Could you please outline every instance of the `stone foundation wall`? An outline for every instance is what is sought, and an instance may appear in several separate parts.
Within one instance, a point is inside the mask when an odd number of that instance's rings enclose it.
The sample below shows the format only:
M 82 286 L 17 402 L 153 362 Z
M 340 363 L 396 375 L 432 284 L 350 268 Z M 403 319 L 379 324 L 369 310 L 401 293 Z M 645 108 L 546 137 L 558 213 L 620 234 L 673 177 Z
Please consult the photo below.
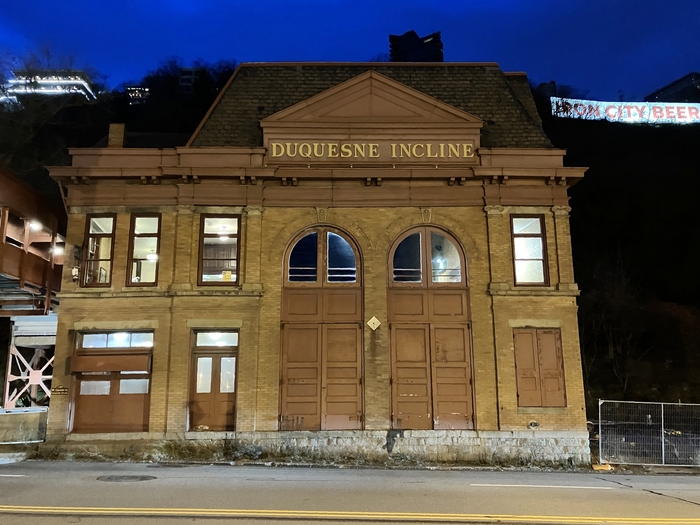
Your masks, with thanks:
M 330 463 L 419 465 L 424 464 L 547 466 L 583 466 L 591 464 L 587 432 L 537 431 L 464 431 L 448 430 L 438 431 L 387 431 L 359 431 L 188 433 L 180 440 L 108 440 L 106 435 L 94 436 L 74 436 L 69 442 L 47 442 L 39 448 L 39 456 L 49 458 L 65 457 L 99 459 L 121 459 L 163 461 L 229 461 L 244 460 Z
M 43 408 L 31 408 L 25 409 L 0 410 L 0 444 L 16 444 L 42 442 L 46 436 L 47 414 L 47 409 Z

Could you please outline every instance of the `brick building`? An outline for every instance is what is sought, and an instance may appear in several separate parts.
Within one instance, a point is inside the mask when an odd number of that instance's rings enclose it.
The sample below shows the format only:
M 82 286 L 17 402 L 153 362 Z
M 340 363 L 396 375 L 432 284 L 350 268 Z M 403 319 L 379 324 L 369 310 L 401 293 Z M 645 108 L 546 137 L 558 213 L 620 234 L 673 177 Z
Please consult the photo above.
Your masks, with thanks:
M 583 176 L 584 168 L 563 167 L 564 151 L 553 148 L 543 130 L 524 74 L 503 73 L 496 64 L 245 64 L 240 66 L 185 147 L 157 149 L 122 147 L 123 126 L 112 126 L 108 147 L 71 150 L 72 166 L 49 169 L 65 190 L 69 216 L 67 241 L 76 246 L 63 277 L 53 388 L 66 395 L 53 395 L 47 437 L 51 443 L 137 440 L 141 443 L 238 441 L 275 453 L 361 456 L 378 460 L 396 452 L 419 459 L 474 461 L 531 461 L 584 463 L 589 461 L 569 228 L 567 188 Z

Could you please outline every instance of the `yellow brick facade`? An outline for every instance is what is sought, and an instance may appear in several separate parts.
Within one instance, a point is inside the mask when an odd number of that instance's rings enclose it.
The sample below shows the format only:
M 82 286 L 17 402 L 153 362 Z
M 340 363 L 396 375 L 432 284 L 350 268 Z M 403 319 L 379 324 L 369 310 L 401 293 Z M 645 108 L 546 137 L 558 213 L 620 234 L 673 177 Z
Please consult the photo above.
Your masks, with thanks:
M 177 439 L 186 433 L 193 328 L 240 327 L 239 369 L 236 429 L 242 431 L 273 431 L 278 429 L 280 390 L 280 314 L 284 256 L 292 239 L 301 231 L 320 224 L 317 208 L 165 207 L 133 210 L 163 213 L 158 287 L 152 288 L 126 288 L 130 215 L 126 209 L 98 209 L 117 213 L 112 284 L 108 290 L 81 288 L 72 281 L 68 264 L 64 276 L 58 330 L 54 385 L 73 386 L 67 363 L 80 328 L 154 328 L 150 421 L 149 432 Z M 575 297 L 559 276 L 572 276 L 570 244 L 556 239 L 555 222 L 568 242 L 568 219 L 563 211 L 549 207 L 443 208 L 430 208 L 430 225 L 445 229 L 460 241 L 466 255 L 472 325 L 475 416 L 477 430 L 524 430 L 532 420 L 548 431 L 586 428 Z M 365 429 L 375 430 L 391 429 L 390 345 L 387 318 L 388 255 L 394 240 L 407 229 L 424 225 L 425 209 L 403 207 L 395 208 L 328 208 L 323 224 L 339 228 L 355 240 L 361 253 L 365 321 L 375 316 L 383 323 L 376 331 L 364 326 L 364 379 Z M 561 328 L 568 404 L 566 408 L 517 408 L 512 328 L 525 326 Z M 242 213 L 241 285 L 197 286 L 200 212 Z M 543 214 L 546 218 L 550 286 L 544 289 L 514 287 L 509 216 L 513 213 Z M 66 434 L 70 424 L 69 395 L 53 398 L 48 433 L 55 437 Z M 71 213 L 68 238 L 79 239 L 85 230 L 85 213 Z

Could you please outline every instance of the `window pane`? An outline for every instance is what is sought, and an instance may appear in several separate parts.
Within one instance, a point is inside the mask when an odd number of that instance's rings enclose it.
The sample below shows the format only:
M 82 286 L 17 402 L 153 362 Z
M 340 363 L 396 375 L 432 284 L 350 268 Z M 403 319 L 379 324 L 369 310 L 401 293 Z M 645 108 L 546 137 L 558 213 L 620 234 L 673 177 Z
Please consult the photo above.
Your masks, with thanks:
M 133 241 L 133 259 L 146 259 L 150 255 L 156 255 L 158 248 L 158 237 L 135 237 Z
M 202 265 L 202 281 L 215 282 L 231 282 L 236 280 L 236 275 L 237 239 L 233 238 L 212 237 L 204 239 L 204 249 Z
M 148 348 L 153 347 L 153 342 L 154 334 L 151 332 L 141 332 L 137 333 L 131 333 L 131 347 L 139 347 Z
M 89 248 L 88 259 L 111 259 L 112 237 L 91 237 L 89 240 Z
M 238 218 L 227 218 L 205 217 L 204 234 L 217 234 L 221 236 L 230 235 L 236 235 L 238 232 Z
M 225 357 L 221 359 L 220 389 L 220 393 L 233 393 L 235 390 L 235 373 L 236 357 Z
M 83 348 L 107 348 L 107 333 L 95 333 L 93 334 L 83 334 L 83 338 L 82 345 Z
M 543 252 L 542 239 L 539 237 L 518 237 L 514 238 L 515 256 L 516 260 L 525 259 L 543 259 Z
M 542 261 L 515 261 L 516 283 L 520 284 L 523 283 L 535 283 L 539 284 L 544 283 L 544 269 Z
M 461 282 L 461 263 L 458 249 L 449 239 L 437 232 L 431 232 L 431 252 L 432 282 Z
M 196 346 L 237 346 L 238 342 L 238 332 L 200 332 L 196 334 Z
M 356 282 L 356 266 L 355 255 L 349 243 L 341 236 L 331 232 L 327 234 L 328 282 Z
M 156 283 L 156 277 L 157 261 L 139 260 L 132 261 L 132 266 L 131 283 Z
M 120 385 L 119 394 L 148 394 L 149 383 L 149 379 L 121 379 L 120 381 Z
M 212 357 L 201 357 L 197 359 L 197 364 L 196 393 L 210 393 L 211 391 Z
M 80 381 L 80 395 L 110 395 L 110 381 Z
M 111 234 L 113 231 L 113 227 L 114 217 L 100 217 L 98 218 L 90 218 L 90 225 L 89 234 Z
M 111 263 L 108 261 L 88 261 L 86 264 L 85 284 L 109 284 L 110 272 Z
M 289 263 L 289 281 L 294 282 L 316 282 L 317 278 L 318 235 L 316 231 L 307 235 L 298 241 L 292 250 Z
M 147 234 L 151 233 L 156 234 L 158 233 L 159 217 L 138 217 L 135 219 L 134 234 Z
M 420 231 L 410 235 L 403 240 L 395 250 L 393 261 L 394 272 L 393 279 L 396 282 L 421 282 L 422 278 L 421 249 L 421 236 Z
M 110 333 L 108 336 L 108 341 L 107 346 L 110 348 L 122 348 L 130 346 L 130 334 L 127 332 L 119 332 L 115 333 Z
M 541 225 L 539 217 L 535 217 L 531 218 L 512 218 L 513 226 L 513 234 L 537 234 L 541 233 Z

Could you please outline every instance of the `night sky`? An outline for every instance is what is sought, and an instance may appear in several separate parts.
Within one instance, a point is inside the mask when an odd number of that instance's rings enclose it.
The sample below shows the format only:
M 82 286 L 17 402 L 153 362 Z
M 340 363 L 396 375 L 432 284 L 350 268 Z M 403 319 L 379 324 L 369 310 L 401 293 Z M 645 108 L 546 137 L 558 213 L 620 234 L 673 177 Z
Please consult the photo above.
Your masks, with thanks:
M 1 1 L 0 24 L 0 55 L 20 55 L 47 45 L 56 56 L 75 56 L 77 66 L 89 65 L 107 76 L 107 84 L 113 88 L 126 81 L 137 80 L 167 57 L 180 56 L 186 66 L 197 58 L 211 62 L 221 59 L 244 61 L 365 61 L 388 50 L 388 36 L 414 29 L 421 36 L 441 30 L 446 61 L 496 61 L 506 71 L 526 71 L 534 82 L 554 80 L 590 91 L 589 98 L 618 100 L 620 89 L 625 100 L 641 100 L 645 95 L 687 73 L 700 70 L 700 0 L 673 0 L 669 3 L 647 0 L 402 0 L 276 0 L 59 0 Z

